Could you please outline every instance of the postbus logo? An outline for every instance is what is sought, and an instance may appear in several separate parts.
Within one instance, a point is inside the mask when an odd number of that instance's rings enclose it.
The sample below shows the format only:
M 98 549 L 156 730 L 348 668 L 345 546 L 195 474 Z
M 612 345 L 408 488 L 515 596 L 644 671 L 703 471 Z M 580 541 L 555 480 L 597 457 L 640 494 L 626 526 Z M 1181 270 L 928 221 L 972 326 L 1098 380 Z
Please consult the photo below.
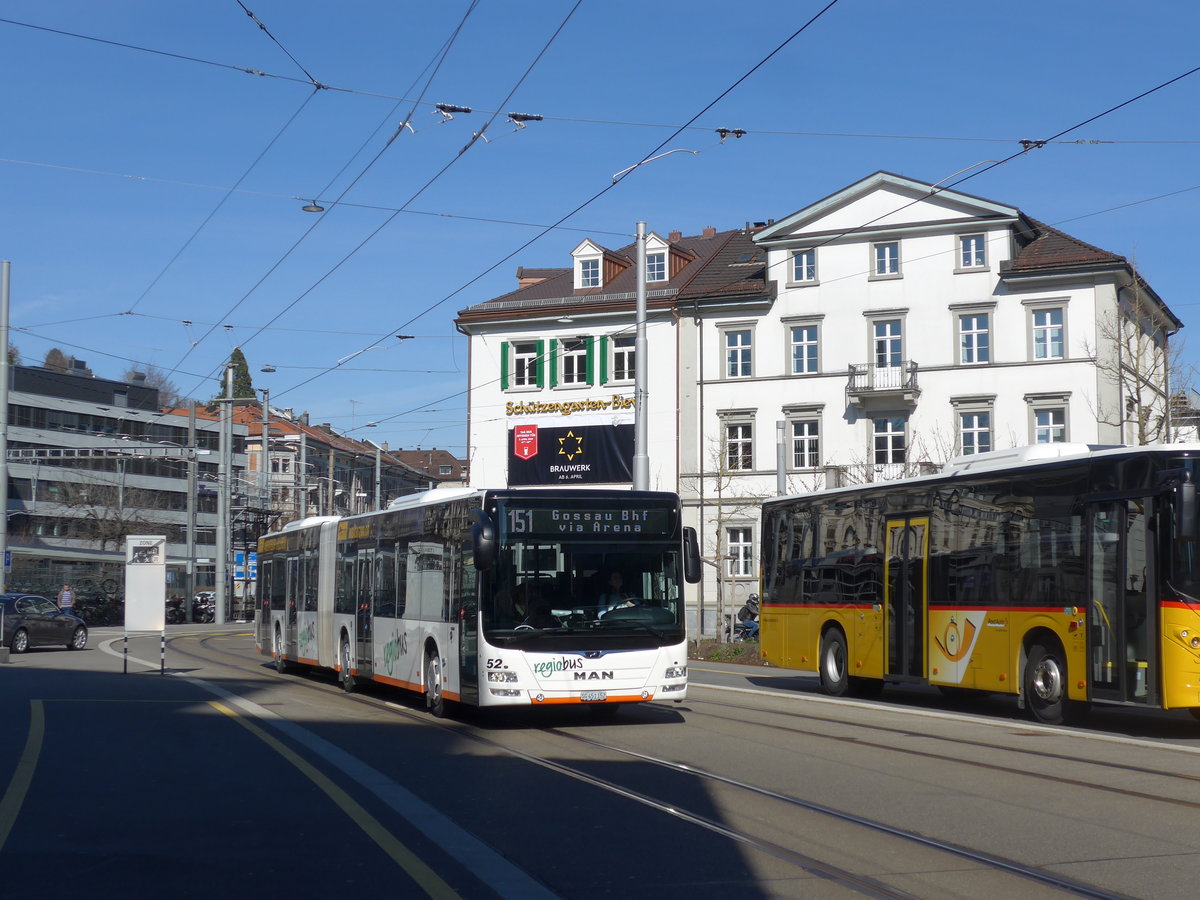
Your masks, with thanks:
M 516 457 L 523 460 L 530 460 L 538 454 L 538 425 L 516 425 L 513 430 L 513 452 Z

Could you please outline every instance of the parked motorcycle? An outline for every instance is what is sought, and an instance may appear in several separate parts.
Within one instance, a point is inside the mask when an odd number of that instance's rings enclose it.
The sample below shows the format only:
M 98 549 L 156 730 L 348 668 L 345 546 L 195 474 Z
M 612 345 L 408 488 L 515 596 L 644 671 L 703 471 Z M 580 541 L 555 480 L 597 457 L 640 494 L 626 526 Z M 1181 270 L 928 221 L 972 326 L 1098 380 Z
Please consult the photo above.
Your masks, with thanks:
M 759 598 L 757 594 L 750 594 L 746 603 L 737 611 L 736 620 L 731 630 L 730 640 L 735 642 L 746 641 L 758 641 L 759 627 L 758 619 L 760 608 Z
M 192 621 L 196 623 L 212 623 L 215 619 L 215 600 L 199 595 L 193 600 L 192 613 Z
M 187 620 L 183 597 L 176 596 L 166 599 L 165 620 L 167 624 L 184 624 Z

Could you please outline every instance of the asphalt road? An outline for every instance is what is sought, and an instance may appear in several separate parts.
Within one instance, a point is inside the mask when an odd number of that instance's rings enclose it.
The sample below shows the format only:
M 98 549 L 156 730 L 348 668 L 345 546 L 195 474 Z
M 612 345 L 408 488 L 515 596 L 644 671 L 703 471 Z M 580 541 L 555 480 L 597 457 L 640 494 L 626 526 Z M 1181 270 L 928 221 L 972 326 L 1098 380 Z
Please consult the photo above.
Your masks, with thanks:
M 1200 872 L 1200 727 L 1189 715 L 1105 713 L 1083 730 L 1033 726 L 1007 698 L 990 698 L 967 709 L 948 706 L 937 692 L 908 688 L 868 704 L 823 697 L 811 675 L 695 662 L 687 702 L 626 709 L 610 720 L 583 710 L 498 717 L 467 711 L 447 720 L 433 720 L 414 697 L 380 689 L 346 697 L 326 673 L 279 676 L 254 651 L 248 625 L 171 628 L 162 676 L 158 635 L 133 637 L 126 662 L 118 632 L 96 630 L 86 651 L 35 650 L 0 668 L 0 896 L 51 898 L 87 892 L 124 897 L 398 896 L 405 897 L 1027 897 L 1192 897 Z

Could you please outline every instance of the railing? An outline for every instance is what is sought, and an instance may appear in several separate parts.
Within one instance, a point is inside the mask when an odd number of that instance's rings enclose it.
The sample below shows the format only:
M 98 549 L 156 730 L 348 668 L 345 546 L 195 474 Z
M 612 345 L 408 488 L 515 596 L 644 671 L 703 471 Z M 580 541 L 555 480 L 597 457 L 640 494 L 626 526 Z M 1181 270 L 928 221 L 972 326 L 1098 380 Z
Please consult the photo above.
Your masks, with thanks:
M 895 365 L 883 365 L 871 363 L 850 364 L 846 393 L 848 405 L 861 406 L 872 398 L 879 398 L 911 404 L 915 404 L 920 393 L 917 376 L 918 368 L 917 363 L 912 361 L 902 361 Z
M 881 365 L 872 363 L 858 364 L 850 364 L 848 391 L 852 393 L 860 393 L 878 391 L 901 391 L 918 389 L 917 373 L 918 365 L 913 361 L 902 361 L 895 365 Z

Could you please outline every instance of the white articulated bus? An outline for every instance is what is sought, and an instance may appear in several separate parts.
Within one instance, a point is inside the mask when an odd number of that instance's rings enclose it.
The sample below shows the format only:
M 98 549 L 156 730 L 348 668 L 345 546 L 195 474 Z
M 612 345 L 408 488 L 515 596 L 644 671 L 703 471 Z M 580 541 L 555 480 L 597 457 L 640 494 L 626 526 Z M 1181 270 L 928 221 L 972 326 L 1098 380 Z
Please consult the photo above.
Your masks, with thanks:
M 698 582 L 700 564 L 695 531 L 682 527 L 679 497 L 670 493 L 617 490 L 512 489 L 508 490 L 439 490 L 397 499 L 386 510 L 345 518 L 313 516 L 259 539 L 256 639 L 260 653 L 273 657 L 280 672 L 299 664 L 334 669 L 347 692 L 365 679 L 422 693 L 431 712 L 442 716 L 447 700 L 476 706 L 541 706 L 582 703 L 612 709 L 622 703 L 685 699 L 687 685 L 683 582 Z

